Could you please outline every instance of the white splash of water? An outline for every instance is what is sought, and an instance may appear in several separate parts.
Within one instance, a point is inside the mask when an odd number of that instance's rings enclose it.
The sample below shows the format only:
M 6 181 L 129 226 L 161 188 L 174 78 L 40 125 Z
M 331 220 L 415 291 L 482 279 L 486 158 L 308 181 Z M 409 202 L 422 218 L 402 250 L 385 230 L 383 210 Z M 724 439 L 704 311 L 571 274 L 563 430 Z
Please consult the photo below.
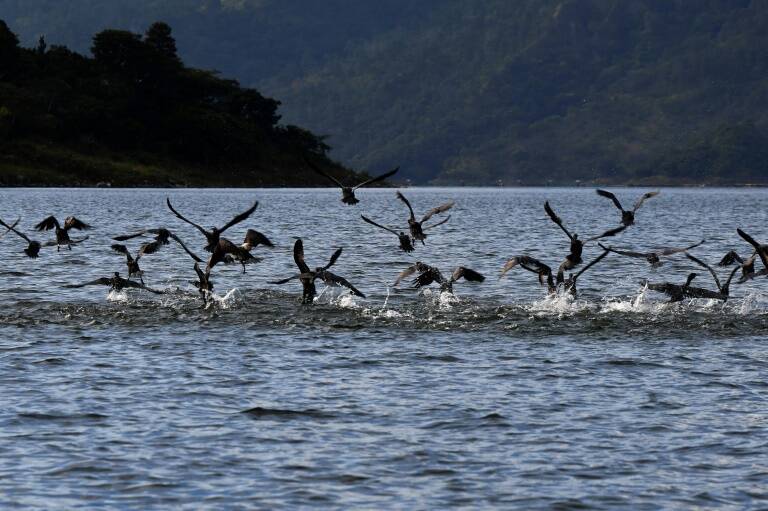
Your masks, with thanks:
M 126 303 L 130 300 L 126 292 L 124 291 L 111 290 L 107 296 L 107 300 L 115 302 Z

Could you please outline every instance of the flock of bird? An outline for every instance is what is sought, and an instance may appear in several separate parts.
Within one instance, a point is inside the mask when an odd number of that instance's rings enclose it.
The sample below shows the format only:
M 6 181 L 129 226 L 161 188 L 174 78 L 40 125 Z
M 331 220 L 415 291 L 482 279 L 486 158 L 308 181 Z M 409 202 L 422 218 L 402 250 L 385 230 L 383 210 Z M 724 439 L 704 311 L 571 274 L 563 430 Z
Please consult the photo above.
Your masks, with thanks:
M 599 240 L 615 236 L 635 224 L 635 215 L 645 201 L 657 195 L 657 191 L 644 193 L 629 210 L 625 210 L 616 196 L 609 191 L 597 190 L 598 195 L 611 200 L 621 214 L 619 225 L 600 234 L 584 239 L 567 228 L 547 201 L 544 205 L 545 214 L 568 236 L 569 250 L 555 272 L 549 265 L 529 255 L 516 255 L 509 259 L 502 269 L 500 278 L 514 268 L 519 267 L 536 275 L 539 284 L 546 287 L 549 294 L 566 293 L 576 297 L 578 277 L 611 254 L 646 260 L 653 267 L 661 266 L 662 258 L 680 253 L 712 275 L 717 290 L 691 286 L 698 274 L 689 272 L 684 283 L 650 283 L 644 280 L 640 283 L 650 290 L 666 294 L 673 303 L 689 298 L 705 298 L 726 301 L 730 293 L 730 283 L 740 269 L 739 284 L 758 276 L 768 275 L 768 245 L 761 244 L 739 228 L 736 233 L 752 247 L 752 254 L 744 258 L 732 249 L 716 264 L 722 267 L 734 266 L 722 284 L 713 266 L 687 252 L 706 241 L 682 247 L 643 252 L 619 249 L 603 245 Z M 155 253 L 172 240 L 179 245 L 194 262 L 193 268 L 198 279 L 193 283 L 206 306 L 214 289 L 211 272 L 218 264 L 241 264 L 245 274 L 247 264 L 263 260 L 251 253 L 257 246 L 275 247 L 264 234 L 248 228 L 241 244 L 237 244 L 222 236 L 227 230 L 249 218 L 259 206 L 257 202 L 222 226 L 206 229 L 184 216 L 166 199 L 167 207 L 174 216 L 198 230 L 205 239 L 204 250 L 210 254 L 202 269 L 203 259 L 197 255 L 175 234 L 165 227 L 149 228 L 112 238 L 121 242 L 144 236 L 154 236 L 154 240 L 142 243 L 133 256 L 125 244 L 116 243 L 111 245 L 112 250 L 126 257 L 127 279 L 116 272 L 111 276 L 65 287 L 78 288 L 94 285 L 108 286 L 113 290 L 137 288 L 158 294 L 164 293 L 145 285 L 139 262 L 144 256 Z M 293 258 L 298 272 L 286 278 L 269 282 L 278 286 L 297 279 L 302 285 L 302 304 L 312 303 L 317 295 L 315 283 L 318 279 L 326 285 L 346 287 L 350 293 L 365 298 L 364 294 L 344 278 L 329 271 L 342 254 L 342 247 L 336 250 L 325 265 L 311 269 L 305 260 L 303 242 L 299 237 L 293 246 Z M 44 242 L 34 240 L 18 229 L 19 219 L 9 225 L 0 218 L 0 225 L 6 228 L 0 238 L 11 232 L 27 243 L 24 253 L 31 258 L 37 258 L 42 247 L 55 246 L 58 252 L 63 246 L 69 250 L 89 237 L 73 239 L 68 232 L 72 230 L 86 230 L 92 227 L 74 216 L 67 217 L 63 225 L 52 215 L 33 227 L 38 231 L 55 230 L 55 239 Z M 400 250 L 406 253 L 413 253 L 415 242 L 425 243 L 428 231 L 449 221 L 451 216 L 427 225 L 433 217 L 449 211 L 454 205 L 454 200 L 433 208 L 418 219 L 409 200 L 399 190 L 395 195 L 408 209 L 407 231 L 382 225 L 363 215 L 362 221 L 398 236 Z M 462 279 L 471 282 L 483 282 L 486 278 L 478 272 L 460 265 L 446 278 L 438 268 L 417 261 L 397 275 L 394 286 L 414 275 L 411 287 L 420 288 L 436 283 L 442 292 L 453 293 L 453 284 Z M 354 186 L 347 186 L 308 161 L 311 168 L 334 183 L 342 189 L 342 203 L 353 206 L 360 202 L 355 196 L 355 190 L 390 177 L 400 169 L 395 169 Z M 584 245 L 595 241 L 603 252 L 582 267 Z M 764 267 L 759 271 L 754 270 L 758 256 Z M 570 271 L 580 266 L 580 270 L 574 274 Z

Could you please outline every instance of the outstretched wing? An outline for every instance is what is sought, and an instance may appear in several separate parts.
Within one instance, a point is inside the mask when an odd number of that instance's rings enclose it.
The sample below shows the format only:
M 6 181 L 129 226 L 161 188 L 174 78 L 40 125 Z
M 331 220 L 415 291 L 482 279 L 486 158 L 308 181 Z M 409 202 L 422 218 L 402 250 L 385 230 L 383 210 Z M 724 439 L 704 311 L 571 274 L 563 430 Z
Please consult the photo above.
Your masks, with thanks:
M 176 241 L 189 256 L 198 263 L 203 263 L 202 259 L 195 254 L 183 243 L 179 237 L 172 233 L 170 233 L 169 236 Z
M 671 255 L 676 253 L 685 252 L 691 249 L 699 246 L 707 240 L 702 240 L 699 242 L 691 245 L 687 247 L 677 248 L 665 248 L 656 252 L 660 255 Z
M 609 230 L 597 236 L 587 239 L 586 242 L 592 241 L 606 237 L 614 236 L 627 228 L 627 225 L 621 225 L 621 226 Z
M 614 194 L 605 190 L 597 189 L 596 192 L 598 195 L 611 199 L 616 207 L 621 211 L 624 212 L 623 208 L 621 204 Z
M 720 266 L 729 266 L 737 262 L 742 265 L 744 261 L 734 250 L 730 250 L 717 264 Z
M 149 231 L 146 230 L 142 230 L 138 232 L 133 234 L 118 236 L 112 238 L 113 240 L 118 241 L 126 241 L 143 235 Z
M 133 261 L 133 258 L 125 245 L 119 244 L 112 244 L 110 248 L 114 251 L 122 254 L 125 255 L 128 261 Z
M 303 243 L 301 239 L 297 239 L 294 245 L 294 260 L 301 273 L 309 273 L 310 271 L 309 267 L 305 262 L 304 254 Z
M 300 274 L 296 274 L 287 278 L 275 281 L 268 281 L 269 284 L 273 284 L 278 285 L 284 284 L 290 281 L 300 277 Z
M 452 215 L 448 215 L 445 219 L 436 223 L 422 228 L 422 232 L 433 228 L 443 224 L 449 221 Z
M 325 283 L 330 284 L 343 286 L 351 290 L 353 294 L 360 297 L 365 298 L 365 295 L 357 289 L 350 283 L 344 278 L 327 271 L 323 271 L 322 274 L 322 279 Z
M 396 235 L 399 235 L 398 232 L 392 229 L 379 224 L 366 217 L 363 215 L 361 215 L 361 218 L 366 222 L 370 224 L 390 232 Z
M 85 223 L 73 216 L 70 216 L 65 219 L 64 230 L 74 229 L 83 230 L 92 228 L 91 226 Z
M 462 266 L 458 266 L 454 271 L 451 278 L 452 281 L 456 281 L 463 277 L 466 281 L 477 282 L 482 282 L 486 279 L 483 275 L 471 269 Z
M 396 168 L 379 176 L 374 177 L 363 182 L 359 184 L 353 188 L 354 190 L 385 179 L 392 176 L 399 171 L 399 167 Z
M 19 231 L 14 228 L 19 224 L 20 218 L 11 225 L 6 224 L 5 222 L 0 219 L 0 224 L 7 229 L 6 233 L 9 232 L 13 232 L 20 237 L 29 243 L 31 243 L 31 241 L 26 235 Z
M 332 255 L 327 265 L 323 267 L 323 270 L 326 270 L 335 264 L 335 263 L 341 254 L 343 250 L 342 248 L 338 248 Z
M 435 271 L 430 267 L 425 268 L 413 281 L 413 287 L 418 288 L 424 287 L 434 282 L 442 280 L 441 278 L 442 276 L 439 271 Z
M 307 165 L 315 172 L 331 181 L 339 187 L 343 189 L 345 187 L 339 180 L 328 174 L 322 170 L 305 157 L 304 160 Z M 363 185 L 358 185 L 361 186 Z
M 646 253 L 642 253 L 631 251 L 615 249 L 611 247 L 607 247 L 599 243 L 597 244 L 604 250 L 610 251 L 620 255 L 637 258 L 647 259 L 650 254 Z
M 101 278 L 93 281 L 88 282 L 80 284 L 72 284 L 63 286 L 66 288 L 81 288 L 86 286 L 95 285 L 104 285 L 111 286 L 112 282 L 110 278 Z
M 400 273 L 396 279 L 393 285 L 394 286 L 396 287 L 402 280 L 408 277 L 417 271 L 417 264 L 416 266 L 415 264 L 410 266 Z
M 718 289 L 722 291 L 722 287 L 719 279 L 717 275 L 711 266 L 705 263 L 701 260 L 690 254 L 686 253 L 686 257 L 690 260 L 702 267 L 708 270 L 712 276 L 716 284 Z
M 659 194 L 661 192 L 657 191 L 652 191 L 654 192 L 648 192 L 642 195 L 634 205 L 633 210 L 633 212 L 636 212 L 643 204 L 646 200 L 655 196 Z
M 768 258 L 766 255 L 765 251 L 761 245 L 748 234 L 740 229 L 737 228 L 737 233 L 746 241 L 751 245 L 752 245 L 760 258 L 764 266 L 768 269 Z
M 170 202 L 168 196 L 166 199 L 167 205 L 170 210 L 176 217 L 198 229 L 201 233 L 207 237 L 208 233 L 206 230 L 199 225 L 193 222 L 186 218 L 182 215 L 175 209 L 173 207 Z
M 259 232 L 252 229 L 248 229 L 244 238 L 243 245 L 248 245 L 252 247 L 258 246 L 260 244 L 264 245 L 268 247 L 274 247 L 274 244 L 263 234 Z
M 4 237 L 7 233 L 12 231 L 18 224 L 20 221 L 20 216 L 12 225 L 8 225 L 0 219 L 0 225 L 4 226 L 7 230 L 4 233 L 0 234 L 0 238 Z
M 436 207 L 428 211 L 421 219 L 420 223 L 423 223 L 430 219 L 433 215 L 442 213 L 451 209 L 455 205 L 455 201 L 451 200 L 451 201 Z
M 501 273 L 500 278 L 504 276 L 507 272 L 516 266 L 520 266 L 526 270 L 540 275 L 543 274 L 551 274 L 551 268 L 547 265 L 532 257 L 524 255 L 517 255 L 508 260 L 504 266 Z
M 408 208 L 410 213 L 410 219 L 415 221 L 415 215 L 410 203 L 400 191 L 396 192 L 396 197 L 400 200 L 405 203 L 405 204 Z
M 255 210 L 258 206 L 258 201 L 255 201 L 253 205 L 247 210 L 237 215 L 220 229 L 219 228 L 219 232 L 222 233 L 230 227 L 239 223 L 243 221 L 249 217 Z
M 35 226 L 34 228 L 39 231 L 46 230 L 50 230 L 54 228 L 60 228 L 58 221 L 54 216 L 49 216 Z
M 144 243 L 139 248 L 136 259 L 137 262 L 143 255 L 156 253 L 162 246 L 162 245 L 159 241 L 155 240 L 155 241 Z
M 566 234 L 569 238 L 569 239 L 573 240 L 573 237 L 569 231 L 564 227 L 561 219 L 555 213 L 547 201 L 546 200 L 544 207 L 545 211 L 553 222 L 557 224 Z

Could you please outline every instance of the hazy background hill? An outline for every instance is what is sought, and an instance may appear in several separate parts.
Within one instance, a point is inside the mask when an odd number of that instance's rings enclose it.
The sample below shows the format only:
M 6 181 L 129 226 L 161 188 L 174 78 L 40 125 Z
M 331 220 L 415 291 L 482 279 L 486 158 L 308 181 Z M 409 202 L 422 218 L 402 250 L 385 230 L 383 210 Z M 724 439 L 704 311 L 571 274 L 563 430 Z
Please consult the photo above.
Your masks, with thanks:
M 378 170 L 400 164 L 404 175 L 418 182 L 482 184 L 571 183 L 575 181 L 707 183 L 768 183 L 768 2 L 755 0 L 427 0 L 325 0 L 126 0 L 0 0 L 0 14 L 28 46 L 43 32 L 49 41 L 86 51 L 93 33 L 108 26 L 139 31 L 158 18 L 173 26 L 181 56 L 192 66 L 217 69 L 281 101 L 282 120 L 327 135 L 333 158 L 353 167 Z

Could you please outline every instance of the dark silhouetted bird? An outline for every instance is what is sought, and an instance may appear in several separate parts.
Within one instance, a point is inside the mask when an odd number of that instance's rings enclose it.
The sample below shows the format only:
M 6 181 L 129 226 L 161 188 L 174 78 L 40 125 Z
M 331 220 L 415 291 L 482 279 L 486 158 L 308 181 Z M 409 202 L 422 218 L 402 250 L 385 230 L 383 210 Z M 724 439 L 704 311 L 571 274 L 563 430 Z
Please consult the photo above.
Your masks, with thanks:
M 624 210 L 621 204 L 614 194 L 605 190 L 597 189 L 596 193 L 601 196 L 611 199 L 616 207 L 621 211 L 621 224 L 628 227 L 634 224 L 635 214 L 637 210 L 641 207 L 644 201 L 659 194 L 661 192 L 655 191 L 646 193 L 641 196 L 634 205 L 632 210 Z
M 313 302 L 316 292 L 315 281 L 318 279 L 322 280 L 326 285 L 337 286 L 342 286 L 348 288 L 352 294 L 365 298 L 365 295 L 357 289 L 345 279 L 330 272 L 328 269 L 335 264 L 342 252 L 341 248 L 337 249 L 332 255 L 328 264 L 322 267 L 317 267 L 313 272 L 308 266 L 305 261 L 303 243 L 301 239 L 297 239 L 294 245 L 294 260 L 300 272 L 299 273 L 285 279 L 269 282 L 273 284 L 281 285 L 298 278 L 302 284 L 303 290 L 302 299 L 302 303 L 309 304 Z
M 360 202 L 355 195 L 355 190 L 368 185 L 384 180 L 398 172 L 399 167 L 383 174 L 369 179 L 355 186 L 346 186 L 337 179 L 323 171 L 317 166 L 307 159 L 305 157 L 305 161 L 309 167 L 317 173 L 323 176 L 341 188 L 342 192 L 342 202 L 348 205 L 354 205 Z

